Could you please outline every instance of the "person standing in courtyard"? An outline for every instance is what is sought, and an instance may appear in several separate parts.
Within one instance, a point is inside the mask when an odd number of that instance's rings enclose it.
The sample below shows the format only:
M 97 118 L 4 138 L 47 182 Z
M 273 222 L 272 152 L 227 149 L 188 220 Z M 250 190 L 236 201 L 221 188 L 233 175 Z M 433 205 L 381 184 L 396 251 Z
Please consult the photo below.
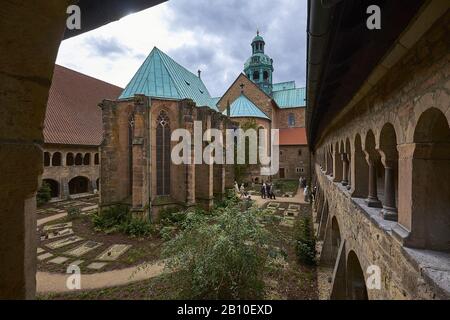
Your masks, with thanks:
M 262 199 L 266 199 L 267 193 L 267 187 L 265 183 L 266 182 L 263 182 L 260 192 L 261 193 L 261 197 Z

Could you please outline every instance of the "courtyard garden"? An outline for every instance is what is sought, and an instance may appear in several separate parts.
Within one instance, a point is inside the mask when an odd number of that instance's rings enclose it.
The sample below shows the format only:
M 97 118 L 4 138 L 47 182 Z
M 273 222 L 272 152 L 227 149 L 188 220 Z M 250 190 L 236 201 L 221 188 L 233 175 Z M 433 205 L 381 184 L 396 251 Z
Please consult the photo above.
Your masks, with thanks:
M 96 209 L 86 210 L 79 204 L 85 200 L 74 201 L 70 206 L 62 203 L 54 208 L 56 215 L 65 210 L 68 214 L 58 219 L 39 225 L 38 269 L 48 277 L 58 274 L 65 274 L 68 266 L 75 264 L 80 267 L 81 273 L 93 276 L 134 267 L 139 271 L 154 268 L 155 264 L 163 262 L 164 267 L 150 278 L 134 282 L 132 275 L 128 283 L 118 286 L 68 292 L 41 291 L 37 296 L 41 299 L 317 299 L 317 288 L 315 259 L 315 243 L 312 231 L 310 207 L 306 204 L 273 202 L 267 203 L 262 207 L 252 206 L 232 196 L 219 204 L 210 212 L 197 209 L 187 212 L 168 210 L 164 212 L 159 220 L 152 223 L 134 219 L 125 208 L 120 206 L 98 215 Z M 44 208 L 40 215 L 47 216 L 49 208 Z M 85 205 L 91 208 L 93 200 L 88 200 Z

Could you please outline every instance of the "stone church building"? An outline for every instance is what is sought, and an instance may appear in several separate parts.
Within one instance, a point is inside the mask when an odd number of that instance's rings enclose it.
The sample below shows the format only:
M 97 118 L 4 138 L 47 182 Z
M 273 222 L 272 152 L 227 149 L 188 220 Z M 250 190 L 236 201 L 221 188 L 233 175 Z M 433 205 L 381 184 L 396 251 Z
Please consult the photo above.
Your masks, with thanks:
M 119 203 L 129 204 L 134 212 L 155 217 L 162 208 L 169 206 L 187 207 L 200 205 L 208 209 L 212 207 L 215 199 L 220 199 L 228 188 L 233 188 L 235 179 L 233 165 L 211 164 L 174 164 L 171 160 L 171 150 L 178 142 L 171 142 L 171 134 L 175 129 L 184 128 L 194 135 L 194 121 L 202 121 L 202 133 L 211 128 L 222 130 L 238 128 L 249 121 L 264 129 L 280 129 L 280 154 L 283 167 L 275 178 L 295 178 L 307 174 L 309 166 L 305 128 L 305 88 L 296 88 L 295 82 L 272 84 L 273 62 L 264 52 L 265 42 L 259 34 L 252 41 L 252 55 L 245 65 L 244 73 L 240 74 L 222 97 L 212 98 L 201 78 L 201 73 L 193 74 L 159 49 L 155 47 L 117 100 L 105 100 L 101 103 L 103 122 L 104 137 L 101 147 L 101 173 L 100 206 L 107 206 Z M 259 182 L 270 177 L 261 177 L 258 172 L 248 174 L 247 181 Z

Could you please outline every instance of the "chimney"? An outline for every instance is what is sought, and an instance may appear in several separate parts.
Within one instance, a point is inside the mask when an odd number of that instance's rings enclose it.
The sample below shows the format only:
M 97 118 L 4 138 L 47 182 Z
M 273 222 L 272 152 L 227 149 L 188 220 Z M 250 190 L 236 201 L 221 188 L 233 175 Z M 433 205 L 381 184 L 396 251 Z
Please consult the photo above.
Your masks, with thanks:
M 231 113 L 231 108 L 229 100 L 227 100 L 227 116 L 230 117 Z
M 199 70 L 198 71 L 198 78 L 202 79 L 201 78 L 201 72 L 203 71 Z

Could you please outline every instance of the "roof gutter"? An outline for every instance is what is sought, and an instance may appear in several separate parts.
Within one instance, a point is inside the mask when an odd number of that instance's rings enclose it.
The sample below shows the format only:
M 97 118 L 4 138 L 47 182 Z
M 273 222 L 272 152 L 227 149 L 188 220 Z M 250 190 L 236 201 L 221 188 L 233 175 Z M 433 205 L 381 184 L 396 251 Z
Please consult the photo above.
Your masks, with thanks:
M 308 0 L 308 33 L 307 50 L 308 54 L 307 59 L 307 86 L 306 97 L 307 99 L 306 118 L 308 129 L 308 139 L 311 143 L 310 147 L 313 148 L 312 131 L 311 124 L 313 111 L 316 101 L 321 77 L 324 67 L 326 64 L 326 50 L 327 50 L 330 38 L 330 30 L 334 6 L 343 0 Z

